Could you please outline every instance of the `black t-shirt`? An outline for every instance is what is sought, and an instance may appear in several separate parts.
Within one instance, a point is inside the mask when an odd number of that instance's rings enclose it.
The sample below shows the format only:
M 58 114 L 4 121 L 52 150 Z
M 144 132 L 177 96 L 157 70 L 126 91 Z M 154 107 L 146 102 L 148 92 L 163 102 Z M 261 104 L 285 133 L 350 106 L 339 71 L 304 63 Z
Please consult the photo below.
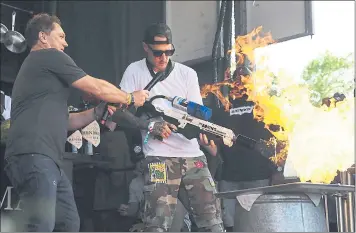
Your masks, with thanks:
M 221 145 L 221 155 L 223 159 L 222 179 L 229 181 L 250 181 L 270 178 L 273 171 L 271 167 L 272 163 L 268 159 L 264 157 L 257 151 L 235 143 L 232 147 Z M 267 140 L 272 137 L 272 134 L 264 128 L 264 123 L 256 121 L 253 117 L 253 111 L 254 103 L 241 99 L 232 100 L 233 105 L 229 112 L 224 111 L 224 107 L 214 109 L 212 119 L 214 123 L 233 130 L 236 135 L 241 134 L 256 140 L 264 139 Z
M 15 81 L 12 93 L 11 125 L 6 146 L 6 152 L 5 157 L 30 153 L 39 153 L 50 157 L 59 164 L 65 148 L 65 144 L 67 136 L 68 118 L 69 116 L 67 102 L 69 95 L 69 88 L 73 82 L 85 76 L 87 74 L 76 65 L 74 61 L 65 53 L 54 49 L 41 49 L 43 50 L 32 51 L 23 62 Z

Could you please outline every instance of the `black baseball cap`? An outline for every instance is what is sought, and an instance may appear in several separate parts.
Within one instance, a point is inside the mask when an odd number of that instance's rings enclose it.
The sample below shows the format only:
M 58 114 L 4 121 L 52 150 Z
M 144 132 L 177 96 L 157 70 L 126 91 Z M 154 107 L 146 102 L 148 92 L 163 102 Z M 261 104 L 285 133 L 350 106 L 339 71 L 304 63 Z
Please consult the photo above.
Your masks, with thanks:
M 147 44 L 172 44 L 172 34 L 171 30 L 166 24 L 162 23 L 154 23 L 156 24 L 152 24 L 148 27 L 146 29 L 144 33 L 144 38 L 143 42 L 144 42 Z M 156 36 L 166 37 L 168 39 L 165 41 L 155 41 L 154 38 Z

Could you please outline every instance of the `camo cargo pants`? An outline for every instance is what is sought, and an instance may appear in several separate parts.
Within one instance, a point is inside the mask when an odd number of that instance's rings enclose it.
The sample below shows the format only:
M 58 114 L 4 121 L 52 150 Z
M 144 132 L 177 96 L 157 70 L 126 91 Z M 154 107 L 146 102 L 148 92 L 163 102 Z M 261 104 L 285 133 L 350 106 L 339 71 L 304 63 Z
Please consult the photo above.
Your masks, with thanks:
M 202 156 L 193 158 L 180 158 L 160 157 L 148 156 L 143 163 L 145 182 L 145 208 L 143 221 L 145 225 L 145 231 L 154 232 L 161 232 L 168 231 L 171 225 L 175 210 L 179 188 L 181 183 L 186 190 L 189 210 L 193 216 L 196 224 L 200 231 L 223 232 L 221 216 L 220 200 L 216 198 L 214 194 L 216 190 L 215 184 L 208 169 L 206 157 Z

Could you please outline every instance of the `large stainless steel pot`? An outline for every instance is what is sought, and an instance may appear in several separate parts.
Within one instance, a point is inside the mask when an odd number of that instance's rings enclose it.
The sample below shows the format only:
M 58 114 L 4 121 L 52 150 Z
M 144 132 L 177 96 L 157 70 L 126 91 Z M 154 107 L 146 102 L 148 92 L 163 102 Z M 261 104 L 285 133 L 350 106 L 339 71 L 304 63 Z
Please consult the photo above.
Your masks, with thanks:
M 234 232 L 328 232 L 328 225 L 327 212 L 325 206 L 325 200 L 322 202 L 322 196 L 344 195 L 346 193 L 354 192 L 355 186 L 331 185 L 304 183 L 297 183 L 287 184 L 257 188 L 226 192 L 217 193 L 216 196 L 223 198 L 236 198 L 238 201 L 236 205 L 236 210 L 234 224 Z
M 236 216 L 234 220 L 234 231 L 237 232 L 327 232 L 327 227 L 326 223 L 325 210 L 323 202 L 319 202 L 317 207 L 307 195 L 303 194 L 289 194 L 285 193 L 283 194 L 266 194 L 259 197 L 254 203 L 251 209 L 248 212 L 238 201 L 237 203 L 235 211 Z

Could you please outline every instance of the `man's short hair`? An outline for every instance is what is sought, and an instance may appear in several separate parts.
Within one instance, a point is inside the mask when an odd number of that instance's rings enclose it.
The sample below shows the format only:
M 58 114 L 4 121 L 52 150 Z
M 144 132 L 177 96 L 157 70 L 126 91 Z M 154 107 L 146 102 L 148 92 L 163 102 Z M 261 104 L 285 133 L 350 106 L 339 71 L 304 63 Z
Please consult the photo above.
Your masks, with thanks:
M 50 14 L 44 13 L 39 13 L 41 14 L 34 15 L 29 21 L 26 26 L 25 35 L 26 41 L 28 46 L 31 48 L 36 44 L 37 44 L 39 32 L 44 32 L 49 34 L 53 29 L 54 27 L 54 23 L 61 25 L 61 22 L 58 17 L 49 15 Z

